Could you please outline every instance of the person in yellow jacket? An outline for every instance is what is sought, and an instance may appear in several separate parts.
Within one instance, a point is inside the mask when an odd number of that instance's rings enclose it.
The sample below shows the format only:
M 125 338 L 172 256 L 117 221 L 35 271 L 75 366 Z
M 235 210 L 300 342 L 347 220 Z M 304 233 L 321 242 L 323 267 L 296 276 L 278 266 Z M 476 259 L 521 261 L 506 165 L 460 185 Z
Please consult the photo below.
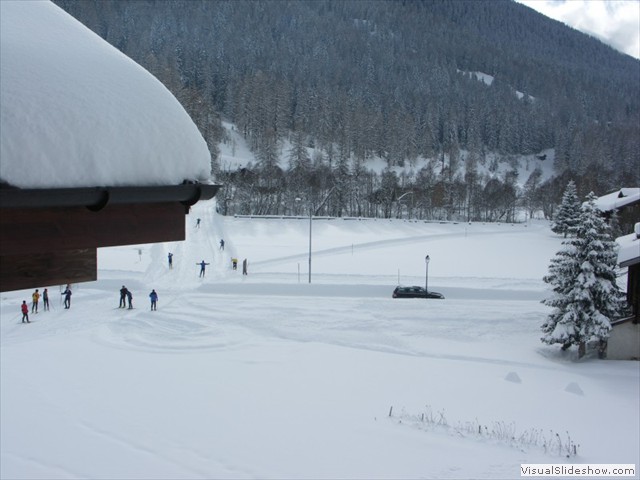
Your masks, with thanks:
M 34 293 L 32 295 L 32 304 L 31 313 L 38 313 L 38 304 L 40 296 L 39 290 L 37 288 Z

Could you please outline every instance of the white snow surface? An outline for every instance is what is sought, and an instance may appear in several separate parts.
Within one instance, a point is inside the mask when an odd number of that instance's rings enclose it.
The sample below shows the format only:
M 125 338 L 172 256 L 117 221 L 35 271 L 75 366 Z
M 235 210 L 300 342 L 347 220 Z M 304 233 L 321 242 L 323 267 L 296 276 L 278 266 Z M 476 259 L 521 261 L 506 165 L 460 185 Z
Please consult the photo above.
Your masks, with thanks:
M 579 361 L 573 348 L 567 352 L 540 343 L 540 327 L 550 310 L 539 301 L 550 294 L 541 279 L 562 242 L 543 221 L 520 224 L 431 223 L 390 220 L 314 220 L 312 234 L 312 284 L 308 280 L 308 219 L 249 219 L 218 216 L 215 200 L 197 203 L 186 220 L 187 238 L 182 242 L 99 249 L 99 281 L 74 285 L 71 309 L 62 308 L 59 286 L 49 286 L 51 311 L 30 314 L 32 324 L 21 324 L 19 310 L 22 300 L 30 301 L 32 290 L 2 293 L 0 300 L 0 477 L 4 479 L 105 478 L 113 479 L 200 478 L 356 478 L 519 479 L 522 463 L 640 463 L 640 363 L 631 361 L 602 361 L 589 354 Z M 391 299 L 395 284 L 424 285 L 447 296 L 445 300 Z M 133 293 L 134 310 L 118 309 L 118 289 L 125 284 Z M 230 258 L 248 259 L 248 276 L 231 269 Z M 148 295 L 153 287 L 159 294 L 158 311 L 150 312 Z M 566 457 L 566 445 L 577 445 L 577 456 Z M 196 262 L 210 262 L 202 280 Z M 167 252 L 174 252 L 174 269 L 167 268 Z
M 210 174 L 210 155 L 207 145 L 194 123 L 176 98 L 150 73 L 49 1 L 21 1 L 1 0 L 0 5 L 0 160 L 0 180 L 22 188 L 158 185 L 177 185 L 185 180 L 208 181 Z

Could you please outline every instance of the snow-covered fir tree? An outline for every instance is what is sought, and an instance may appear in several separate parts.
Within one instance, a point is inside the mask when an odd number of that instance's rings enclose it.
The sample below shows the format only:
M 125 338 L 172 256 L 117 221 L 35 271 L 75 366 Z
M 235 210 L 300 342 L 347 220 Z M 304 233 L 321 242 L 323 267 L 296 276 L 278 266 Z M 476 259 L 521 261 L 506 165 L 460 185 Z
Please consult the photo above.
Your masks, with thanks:
M 576 186 L 573 180 L 568 182 L 568 183 L 563 195 L 561 204 L 552 224 L 551 229 L 554 233 L 563 234 L 565 238 L 569 235 L 573 235 L 575 228 L 579 221 L 581 210 L 581 205 L 578 198 Z
M 551 261 L 548 275 L 544 276 L 544 281 L 553 287 L 554 295 L 542 302 L 554 309 L 542 326 L 543 335 L 541 339 L 544 343 L 551 344 L 560 343 L 564 351 L 572 345 L 579 345 L 579 358 L 585 354 L 587 342 L 597 342 L 600 356 L 603 356 L 611 328 L 611 320 L 619 316 L 623 308 L 623 295 L 616 283 L 617 245 L 610 234 L 610 228 L 600 214 L 595 205 L 596 196 L 591 192 L 582 208 L 578 225 L 575 229 L 575 236 L 563 241 L 563 247 Z

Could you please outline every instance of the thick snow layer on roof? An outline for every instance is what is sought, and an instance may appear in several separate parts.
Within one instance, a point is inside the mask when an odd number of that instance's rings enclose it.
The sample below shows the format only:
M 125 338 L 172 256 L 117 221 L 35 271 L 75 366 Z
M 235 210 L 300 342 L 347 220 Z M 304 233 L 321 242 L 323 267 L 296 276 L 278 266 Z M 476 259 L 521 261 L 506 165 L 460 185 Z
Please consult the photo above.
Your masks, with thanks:
M 49 1 L 15 1 L 1 0 L 0 5 L 0 94 L 0 180 L 21 188 L 157 185 L 175 185 L 187 180 L 207 181 L 210 175 L 210 152 L 197 127 L 175 97 L 150 73 Z
M 635 225 L 635 232 L 615 239 L 619 246 L 618 257 L 618 264 L 623 264 L 635 260 L 640 261 L 640 223 Z
M 621 189 L 598 198 L 595 202 L 596 207 L 601 211 L 605 212 L 614 210 L 629 204 L 640 201 L 640 188 L 623 188 Z

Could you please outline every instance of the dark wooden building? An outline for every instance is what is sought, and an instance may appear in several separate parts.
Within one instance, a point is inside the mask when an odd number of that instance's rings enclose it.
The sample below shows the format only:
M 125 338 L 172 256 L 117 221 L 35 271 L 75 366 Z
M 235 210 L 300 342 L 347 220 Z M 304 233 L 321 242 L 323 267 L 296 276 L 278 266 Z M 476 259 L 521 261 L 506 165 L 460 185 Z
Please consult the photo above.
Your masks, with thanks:
M 640 188 L 622 188 L 596 199 L 596 207 L 602 212 L 607 220 L 611 219 L 615 213 L 617 226 L 623 234 L 633 231 L 634 225 L 640 221 Z
M 220 186 L 191 183 L 181 185 L 157 187 L 71 188 L 51 189 L 19 189 L 0 186 L 0 291 L 26 289 L 46 285 L 59 285 L 97 280 L 97 248 L 112 246 L 185 240 L 185 215 L 195 202 L 213 198 Z
M 639 323 L 640 319 L 640 222 L 636 226 L 636 233 L 622 237 L 618 240 L 624 242 L 623 247 L 619 253 L 619 267 L 623 268 L 627 268 L 627 301 L 632 311 L 632 315 L 634 323 Z
M 640 360 L 640 223 L 636 223 L 633 233 L 620 237 L 616 240 L 620 248 L 618 254 L 618 264 L 621 269 L 627 268 L 627 292 L 626 296 L 630 314 L 611 322 L 613 327 L 607 345 L 607 358 L 623 360 Z

